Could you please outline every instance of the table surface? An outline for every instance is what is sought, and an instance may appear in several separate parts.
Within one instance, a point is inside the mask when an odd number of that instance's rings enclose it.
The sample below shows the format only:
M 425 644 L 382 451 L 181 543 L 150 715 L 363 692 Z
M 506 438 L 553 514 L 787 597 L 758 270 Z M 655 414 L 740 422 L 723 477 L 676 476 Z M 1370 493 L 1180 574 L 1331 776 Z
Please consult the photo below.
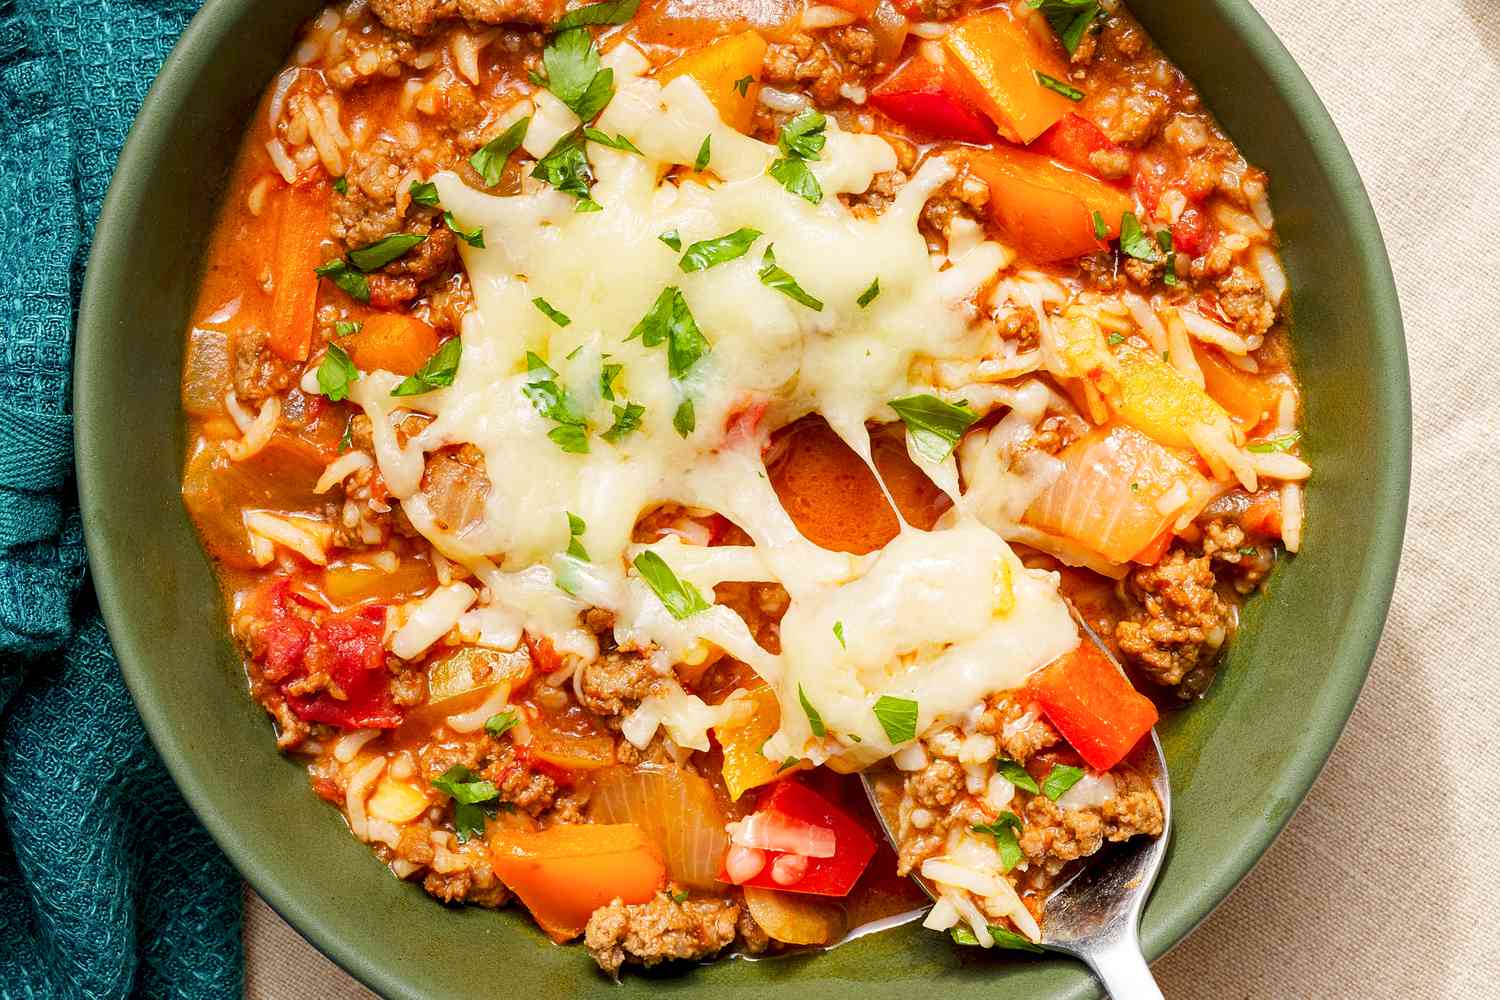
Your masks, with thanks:
M 1500 804 L 1485 779 L 1500 771 L 1500 639 L 1482 610 L 1500 611 L 1500 592 L 1488 574 L 1500 560 L 1500 468 L 1492 441 L 1500 423 L 1500 362 L 1494 349 L 1500 314 L 1500 246 L 1494 193 L 1500 186 L 1500 0 L 1252 0 L 1302 66 L 1341 129 L 1370 191 L 1390 249 L 1406 322 L 1412 373 L 1415 449 L 1408 538 L 1394 603 L 1368 686 L 1326 770 L 1284 833 L 1242 885 L 1194 934 L 1154 967 L 1166 995 L 1173 998 L 1328 997 L 1475 998 L 1496 996 L 1500 974 L 1500 861 Z M 321 956 L 247 891 L 245 1000 L 367 1000 L 373 996 Z

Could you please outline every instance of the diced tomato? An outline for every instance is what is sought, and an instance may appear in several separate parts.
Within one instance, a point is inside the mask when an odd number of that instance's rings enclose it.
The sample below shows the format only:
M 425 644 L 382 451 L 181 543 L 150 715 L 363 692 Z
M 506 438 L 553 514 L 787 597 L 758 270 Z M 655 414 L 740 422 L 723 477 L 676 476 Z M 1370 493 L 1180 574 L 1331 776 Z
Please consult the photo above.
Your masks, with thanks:
M 533 663 L 535 673 L 540 674 L 544 676 L 553 673 L 562 666 L 561 656 L 556 652 L 549 638 L 543 637 L 537 638 L 527 631 L 524 635 L 524 640 Z
M 1207 229 L 1207 220 L 1205 214 L 1196 208 L 1187 208 L 1171 228 L 1174 251 L 1191 256 L 1197 255 L 1204 247 L 1204 240 Z
M 1034 675 L 1027 685 L 1046 716 L 1089 766 L 1102 772 L 1116 766 L 1153 727 L 1159 716 L 1152 702 L 1134 689 L 1129 681 L 1099 649 L 1086 639 L 1074 650 Z
M 1078 169 L 1098 175 L 1091 157 L 1095 152 L 1122 152 L 1122 148 L 1111 140 L 1093 121 L 1076 113 L 1070 112 L 1035 140 L 1029 147 L 1032 151 L 1042 153 Z
M 788 884 L 775 880 L 776 861 L 790 852 L 765 851 L 767 862 L 759 874 L 741 884 L 763 888 L 830 896 L 845 896 L 864 872 L 876 850 L 875 842 L 862 826 L 843 811 L 797 778 L 784 778 L 772 785 L 761 801 L 758 810 L 777 814 L 780 819 L 833 830 L 836 852 L 829 858 L 807 858 L 806 867 L 798 879 Z M 780 870 L 784 879 L 802 863 L 783 863 Z M 731 882 L 727 871 L 721 871 L 720 881 Z
M 382 606 L 361 608 L 349 614 L 330 618 L 314 631 L 303 658 L 306 668 L 320 667 L 326 671 L 343 698 L 326 689 L 311 695 L 287 695 L 288 703 L 301 719 L 347 728 L 394 728 L 400 724 L 403 715 L 391 699 L 383 642 L 386 609 Z
M 995 141 L 996 130 L 989 120 L 962 97 L 959 90 L 946 75 L 944 69 L 918 56 L 911 59 L 869 92 L 869 103 L 895 121 L 934 138 L 985 144 Z
M 1147 216 L 1153 215 L 1161 197 L 1167 186 L 1167 165 L 1162 161 L 1144 156 L 1137 156 L 1132 182 L 1132 187 Z

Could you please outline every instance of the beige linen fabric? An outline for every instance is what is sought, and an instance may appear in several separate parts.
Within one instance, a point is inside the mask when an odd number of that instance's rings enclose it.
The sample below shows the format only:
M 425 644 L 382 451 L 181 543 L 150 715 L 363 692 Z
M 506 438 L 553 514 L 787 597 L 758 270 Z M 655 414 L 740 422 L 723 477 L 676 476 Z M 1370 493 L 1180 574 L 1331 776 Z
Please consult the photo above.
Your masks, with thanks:
M 1407 326 L 1415 407 L 1415 458 L 1408 538 L 1394 605 L 1369 683 L 1343 739 L 1305 804 L 1256 870 L 1205 924 L 1155 968 L 1168 998 L 1495 998 L 1500 996 L 1500 808 L 1495 789 L 1500 764 L 1500 465 L 1494 455 L 1500 412 L 1500 0 L 1254 0 L 1326 101 L 1364 176 L 1390 248 Z M 320 956 L 250 893 L 246 896 L 247 1000 L 368 999 L 371 995 Z

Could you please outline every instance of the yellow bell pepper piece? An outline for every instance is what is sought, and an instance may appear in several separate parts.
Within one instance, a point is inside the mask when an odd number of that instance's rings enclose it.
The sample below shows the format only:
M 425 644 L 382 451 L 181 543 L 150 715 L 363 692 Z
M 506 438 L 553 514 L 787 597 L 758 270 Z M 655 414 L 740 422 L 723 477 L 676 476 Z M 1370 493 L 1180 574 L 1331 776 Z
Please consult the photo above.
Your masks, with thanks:
M 747 790 L 768 783 L 777 777 L 780 763 L 767 759 L 760 751 L 761 746 L 779 728 L 780 708 L 773 689 L 765 685 L 745 691 L 744 697 L 753 705 L 751 711 L 740 721 L 713 727 L 723 753 L 722 775 L 732 800 L 737 800 Z
M 1194 446 L 1188 434 L 1189 428 L 1205 425 L 1223 429 L 1232 434 L 1232 426 L 1227 412 L 1205 392 L 1171 365 L 1153 353 L 1135 347 L 1127 342 L 1115 348 L 1115 386 L 1106 396 L 1109 406 L 1121 419 L 1165 446 L 1191 450 Z
M 753 122 L 767 44 L 757 32 L 751 30 L 724 37 L 701 49 L 690 51 L 663 67 L 656 76 L 663 85 L 679 76 L 688 75 L 698 82 L 726 124 L 748 134 Z

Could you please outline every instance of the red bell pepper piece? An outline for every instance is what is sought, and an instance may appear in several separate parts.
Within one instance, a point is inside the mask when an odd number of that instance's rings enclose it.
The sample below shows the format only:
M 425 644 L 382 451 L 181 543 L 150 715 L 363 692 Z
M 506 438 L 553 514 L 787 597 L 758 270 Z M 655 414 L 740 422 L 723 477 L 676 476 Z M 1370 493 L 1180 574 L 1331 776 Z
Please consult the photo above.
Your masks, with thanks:
M 960 92 L 947 77 L 943 68 L 919 56 L 911 59 L 870 91 L 868 102 L 895 121 L 934 138 L 949 139 L 986 145 L 996 140 L 997 134 L 992 123 L 960 96 Z
M 1029 689 L 1047 717 L 1090 767 L 1102 772 L 1115 766 L 1155 724 L 1159 714 L 1150 700 L 1133 689 L 1129 681 L 1093 643 L 1085 640 L 1072 652 L 1043 669 L 1028 682 Z
M 1122 147 L 1115 143 L 1090 119 L 1070 112 L 1036 139 L 1028 148 L 1035 152 L 1040 152 L 1066 164 L 1097 176 L 1097 171 L 1092 162 L 1091 154 L 1102 151 L 1113 152 L 1122 151 Z
M 1183 211 L 1177 222 L 1172 225 L 1173 250 L 1194 257 L 1203 249 L 1207 230 L 1207 219 L 1203 212 L 1195 208 L 1190 208 Z
M 849 892 L 866 869 L 876 850 L 875 841 L 863 827 L 839 808 L 795 778 L 785 778 L 773 784 L 761 801 L 759 810 L 777 812 L 788 819 L 834 831 L 836 848 L 834 856 L 826 858 L 809 858 L 806 871 L 801 879 L 791 885 L 782 885 L 772 878 L 772 868 L 775 861 L 783 852 L 767 851 L 766 864 L 760 873 L 741 884 L 776 890 L 831 896 L 844 896 Z M 719 881 L 730 882 L 728 874 L 721 869 Z

